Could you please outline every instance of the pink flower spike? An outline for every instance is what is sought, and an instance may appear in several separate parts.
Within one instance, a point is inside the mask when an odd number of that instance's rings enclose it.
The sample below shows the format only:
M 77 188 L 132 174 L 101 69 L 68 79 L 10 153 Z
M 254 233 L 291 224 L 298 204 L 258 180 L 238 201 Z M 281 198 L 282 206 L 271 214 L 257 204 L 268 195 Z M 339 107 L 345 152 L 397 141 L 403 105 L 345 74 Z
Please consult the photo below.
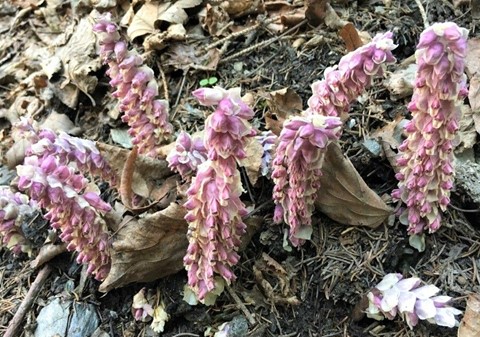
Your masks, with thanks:
M 439 211 L 444 211 L 450 202 L 450 191 L 453 186 L 454 167 L 453 163 L 454 157 L 453 150 L 455 137 L 461 117 L 460 105 L 463 99 L 461 91 L 465 91 L 465 77 L 464 73 L 466 40 L 469 32 L 451 22 L 433 24 L 421 34 L 416 53 L 418 68 L 416 78 L 417 83 L 409 108 L 412 114 L 412 121 L 407 124 L 405 131 L 408 137 L 399 148 L 400 157 L 397 163 L 400 169 L 398 187 L 399 192 L 395 192 L 407 206 L 408 218 L 408 234 L 422 236 L 424 231 L 435 232 L 441 226 L 441 215 Z
M 232 268 L 239 260 L 238 249 L 246 227 L 242 219 L 248 212 L 240 199 L 243 189 L 241 184 L 240 173 L 237 167 L 239 160 L 245 157 L 245 149 L 248 138 L 254 136 L 255 132 L 247 121 L 253 116 L 253 111 L 241 100 L 239 89 L 225 90 L 218 87 L 196 90 L 194 94 L 203 105 L 216 105 L 216 109 L 205 121 L 204 141 L 195 140 L 185 133 L 181 133 L 178 137 L 175 150 L 168 155 L 169 166 L 181 173 L 184 178 L 196 170 L 196 176 L 187 192 L 188 200 L 184 205 L 188 212 L 185 218 L 189 224 L 188 237 L 190 243 L 183 261 L 188 274 L 188 284 L 200 301 L 204 301 L 206 297 L 220 287 L 219 276 L 229 285 L 235 278 Z
M 112 21 L 111 15 L 106 15 L 98 18 L 98 24 L 94 26 L 94 30 L 97 34 L 99 43 L 102 47 L 100 51 L 100 56 L 109 66 L 107 73 L 111 78 L 110 84 L 116 89 L 113 95 L 120 101 L 119 108 L 124 114 L 121 119 L 129 125 L 129 133 L 133 138 L 132 143 L 138 146 L 139 153 L 154 157 L 159 156 L 159 147 L 165 140 L 169 140 L 174 128 L 168 121 L 168 101 L 156 99 L 158 92 L 158 86 L 152 69 L 144 65 L 142 58 L 135 50 L 128 51 L 126 43 L 120 40 L 118 28 Z M 156 132 L 145 132 L 146 128 Z
M 272 177 L 275 184 L 273 197 L 277 206 L 275 212 L 275 220 L 285 219 L 290 228 L 290 240 L 295 247 L 302 244 L 311 236 L 311 217 L 321 174 L 321 169 L 326 149 L 329 142 L 337 139 L 340 133 L 341 123 L 339 117 L 326 117 L 318 115 L 311 115 L 307 117 L 294 117 L 285 121 L 284 126 L 279 138 L 279 142 L 276 152 L 276 157 L 273 162 L 273 168 Z M 279 217 L 279 209 L 284 211 L 283 217 Z

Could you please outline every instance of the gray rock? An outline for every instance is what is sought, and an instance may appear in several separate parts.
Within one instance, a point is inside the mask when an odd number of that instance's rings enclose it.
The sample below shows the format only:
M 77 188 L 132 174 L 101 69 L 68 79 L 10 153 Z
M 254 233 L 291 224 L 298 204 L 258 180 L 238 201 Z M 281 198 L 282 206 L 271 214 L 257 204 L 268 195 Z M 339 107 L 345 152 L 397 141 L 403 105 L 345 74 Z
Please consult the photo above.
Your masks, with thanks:
M 455 164 L 455 180 L 456 186 L 459 191 L 464 193 L 469 196 L 472 201 L 480 205 L 480 165 L 474 162 L 468 160 L 464 162 L 458 160 Z
M 91 336 L 96 330 L 100 323 L 99 318 L 95 310 L 95 308 L 92 304 L 80 303 L 75 303 L 74 306 L 73 313 L 68 330 L 68 337 L 82 337 Z
M 63 301 L 58 298 L 56 298 L 41 310 L 37 318 L 37 326 L 34 335 L 36 337 L 90 337 L 101 323 L 93 305 L 84 303 L 72 303 L 72 301 Z
M 62 301 L 57 298 L 50 303 L 41 310 L 37 318 L 37 327 L 34 334 L 35 337 L 66 337 L 66 334 L 70 309 L 72 302 L 70 301 Z

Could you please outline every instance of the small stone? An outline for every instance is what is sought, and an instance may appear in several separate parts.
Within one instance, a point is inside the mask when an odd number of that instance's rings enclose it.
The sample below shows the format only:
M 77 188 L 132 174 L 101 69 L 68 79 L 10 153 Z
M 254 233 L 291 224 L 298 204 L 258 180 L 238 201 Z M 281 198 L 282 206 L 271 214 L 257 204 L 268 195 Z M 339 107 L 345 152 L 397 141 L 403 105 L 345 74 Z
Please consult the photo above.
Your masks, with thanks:
M 457 283 L 462 286 L 466 285 L 467 283 L 467 281 L 465 277 L 461 276 L 460 275 L 457 279 Z
M 41 310 L 37 318 L 37 327 L 34 334 L 35 337 L 66 337 L 67 326 L 68 324 L 68 319 L 72 302 L 70 301 L 66 301 L 64 302 L 57 298 L 51 302 L 45 307 Z
M 241 72 L 243 69 L 243 62 L 235 62 L 233 65 L 234 70 L 237 72 Z
M 67 337 L 80 337 L 91 336 L 95 331 L 100 324 L 99 318 L 96 312 L 95 308 L 92 304 L 80 303 L 75 303 L 72 317 L 70 322 Z

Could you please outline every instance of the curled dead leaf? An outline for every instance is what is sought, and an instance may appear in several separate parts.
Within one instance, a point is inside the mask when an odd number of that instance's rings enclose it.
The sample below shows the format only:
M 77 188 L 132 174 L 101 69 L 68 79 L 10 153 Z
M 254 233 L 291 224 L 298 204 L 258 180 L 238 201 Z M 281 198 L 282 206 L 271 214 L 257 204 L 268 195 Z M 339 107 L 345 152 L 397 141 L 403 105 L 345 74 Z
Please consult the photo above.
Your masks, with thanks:
M 254 7 L 259 5 L 260 1 L 256 0 L 246 0 L 242 1 L 234 0 L 230 0 L 223 2 L 221 6 L 232 18 L 244 16 L 246 12 L 250 13 L 255 9 Z
M 332 219 L 342 224 L 356 226 L 364 226 L 374 228 L 378 227 L 393 211 L 374 191 L 369 188 L 354 167 L 348 158 L 343 155 L 339 145 L 335 143 L 331 143 L 328 147 L 324 164 L 322 169 L 321 186 L 315 204 L 316 207 Z

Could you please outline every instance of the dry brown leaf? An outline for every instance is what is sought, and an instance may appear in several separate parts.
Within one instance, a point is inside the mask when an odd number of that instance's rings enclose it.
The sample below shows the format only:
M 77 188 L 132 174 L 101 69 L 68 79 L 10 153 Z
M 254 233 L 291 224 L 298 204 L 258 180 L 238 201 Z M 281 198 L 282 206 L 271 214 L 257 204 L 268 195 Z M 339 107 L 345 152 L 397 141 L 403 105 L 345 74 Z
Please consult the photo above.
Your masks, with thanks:
M 263 253 L 261 258 L 256 260 L 253 269 L 256 281 L 258 285 L 262 290 L 267 298 L 274 304 L 285 305 L 285 304 L 292 305 L 297 305 L 301 303 L 295 295 L 297 288 L 295 280 L 296 273 L 293 267 L 286 261 L 281 264 L 276 261 L 266 253 Z M 267 275 L 270 280 L 273 276 L 276 280 L 274 287 L 267 279 Z M 284 268 L 284 265 L 289 268 Z
M 402 136 L 403 132 L 403 128 L 407 120 L 403 116 L 399 114 L 393 121 L 389 122 L 384 126 L 380 128 L 373 131 L 369 137 L 378 139 L 382 142 L 385 142 L 392 148 L 396 150 L 403 140 Z
M 272 1 L 266 1 L 264 4 L 265 10 L 270 18 L 278 17 L 279 19 L 271 23 L 267 26 L 269 30 L 278 33 L 283 32 L 286 28 L 294 26 L 300 22 L 305 19 L 305 13 L 306 9 L 303 5 L 301 7 L 293 5 L 290 1 L 282 0 L 274 0 Z
M 339 34 L 345 43 L 347 51 L 350 52 L 362 46 L 363 44 L 358 32 L 355 27 L 352 23 L 349 22 L 346 24 L 340 29 Z
M 225 28 L 231 21 L 230 17 L 222 6 L 213 6 L 207 3 L 205 9 L 199 13 L 200 22 L 204 30 L 208 32 L 210 36 L 218 36 L 218 33 L 221 32 L 225 33 Z
M 138 147 L 134 146 L 129 155 L 122 170 L 120 187 L 119 192 L 122 202 L 126 208 L 131 209 L 133 208 L 132 204 L 133 198 L 133 194 L 132 183 L 133 175 L 135 168 L 135 163 L 138 156 Z
M 168 46 L 171 41 L 185 41 L 186 37 L 186 30 L 182 24 L 171 24 L 165 32 L 158 33 L 152 34 L 146 37 L 144 41 L 143 45 L 146 50 L 161 50 Z
M 390 92 L 393 99 L 398 99 L 406 97 L 412 95 L 414 86 L 415 78 L 416 74 L 417 66 L 414 62 L 409 64 L 404 67 L 401 66 L 392 73 L 385 82 L 385 85 Z
M 147 282 L 173 274 L 183 269 L 183 260 L 188 244 L 186 235 L 188 226 L 184 218 L 186 213 L 183 207 L 173 202 L 169 207 L 161 211 L 146 216 L 138 220 L 134 218 L 122 225 L 114 236 L 111 255 L 112 261 L 112 267 L 107 277 L 99 288 L 102 293 L 134 282 Z
M 37 6 L 43 2 L 44 1 L 36 0 L 11 0 L 11 2 L 14 6 L 24 8 L 30 8 L 35 9 L 39 7 Z
M 478 73 L 477 73 L 470 79 L 468 96 L 470 104 L 470 105 L 473 111 L 477 113 L 480 112 L 480 74 Z
M 457 133 L 455 152 L 462 152 L 466 149 L 472 148 L 476 143 L 477 133 L 473 116 L 476 115 L 478 116 L 480 112 L 474 113 L 470 107 L 464 103 L 461 107 L 462 117 L 459 124 L 459 129 Z
M 480 294 L 470 294 L 468 297 L 464 316 L 459 326 L 457 336 L 460 337 L 480 337 Z
M 246 0 L 242 1 L 234 0 L 229 0 L 224 2 L 221 6 L 226 12 L 228 14 L 233 18 L 243 16 L 245 12 L 249 12 L 253 9 L 254 1 L 254 0 Z
M 303 103 L 301 98 L 295 91 L 290 88 L 284 88 L 267 94 L 267 105 L 269 106 L 269 110 L 265 116 L 267 128 L 276 134 L 279 135 L 283 126 L 283 122 L 291 115 L 299 114 L 303 109 Z
M 348 21 L 341 19 L 335 11 L 328 2 L 325 5 L 325 12 L 324 21 L 327 26 L 332 29 L 340 29 L 345 26 L 348 22 Z
M 468 77 L 472 78 L 471 77 L 476 74 L 480 73 L 480 58 L 479 60 L 480 52 L 480 38 L 472 38 L 467 41 L 467 48 L 468 52 L 465 59 L 465 71 Z
M 204 53 L 197 56 L 198 48 L 192 44 L 185 44 L 179 43 L 172 46 L 171 47 L 168 53 L 168 61 L 165 62 L 165 65 L 171 65 L 176 68 L 186 71 L 192 68 L 198 68 L 214 70 L 217 66 L 220 59 L 220 54 L 218 49 L 213 48 Z
M 15 169 L 17 165 L 21 165 L 22 164 L 25 157 L 25 153 L 26 149 L 32 144 L 27 140 L 25 139 L 21 139 L 17 141 L 15 141 L 15 143 L 8 150 L 5 156 L 7 163 L 7 167 L 11 169 Z
M 41 247 L 39 252 L 37 256 L 34 260 L 30 262 L 30 266 L 33 268 L 37 268 L 41 266 L 51 260 L 55 257 L 67 251 L 67 244 L 63 243 L 63 244 L 56 245 L 52 244 L 46 244 Z
M 170 2 L 164 3 L 158 4 L 160 3 L 147 2 L 134 14 L 131 21 L 128 25 L 127 34 L 130 40 L 134 40 L 136 38 L 144 35 L 151 34 L 156 32 L 155 23 L 160 13 L 168 8 L 171 4 Z
M 474 113 L 480 112 L 480 47 L 480 38 L 473 38 L 468 40 L 468 52 L 465 61 L 465 70 L 467 75 L 470 79 L 469 90 L 468 98 L 469 98 L 470 105 Z
M 332 219 L 342 224 L 356 226 L 364 226 L 373 228 L 377 227 L 393 212 L 378 195 L 368 187 L 362 178 L 358 173 L 348 158 L 344 157 L 340 148 L 337 143 L 331 143 L 328 147 L 324 164 L 322 169 L 321 186 L 315 204 L 317 208 Z
M 62 91 L 69 84 L 73 85 L 88 96 L 91 100 L 94 106 L 95 102 L 89 94 L 93 92 L 97 86 L 98 80 L 97 76 L 91 74 L 100 68 L 101 64 L 99 59 L 96 55 L 96 46 L 95 44 L 96 38 L 92 28 L 94 21 L 94 13 L 88 17 L 81 19 L 68 42 L 65 46 L 58 48 L 56 55 L 62 60 L 63 68 L 63 75 L 66 79 L 61 85 Z M 76 108 L 76 101 L 66 104 L 72 108 Z
M 164 185 L 169 179 L 171 177 L 175 178 L 170 170 L 166 161 L 162 160 L 155 160 L 145 156 L 138 156 L 135 165 L 135 170 L 132 182 L 132 189 L 135 194 L 145 198 L 150 198 L 154 200 L 159 200 L 160 196 L 165 194 Z M 102 154 L 110 165 L 116 174 L 116 180 L 120 182 L 120 176 L 129 155 L 130 151 L 122 148 L 101 143 L 97 143 L 97 146 Z M 171 182 L 166 185 L 170 187 L 173 183 Z
M 173 2 L 169 1 L 160 3 L 156 2 L 147 2 L 132 16 L 131 11 L 126 12 L 128 16 L 121 20 L 123 24 L 131 20 L 128 25 L 127 34 L 131 40 L 141 36 L 156 33 L 158 32 L 157 28 L 160 20 L 166 22 L 173 24 L 184 24 L 188 20 L 188 16 L 184 9 L 192 8 L 201 4 L 202 0 L 180 0 Z
M 241 162 L 242 166 L 244 166 L 251 184 L 253 185 L 257 182 L 260 171 L 260 167 L 262 162 L 263 150 L 262 145 L 254 138 L 250 138 L 246 147 L 246 156 Z
M 40 126 L 40 129 L 49 129 L 58 133 L 62 131 L 67 133 L 71 133 L 75 126 L 71 120 L 69 119 L 67 115 L 58 113 L 57 111 L 53 110 L 43 122 Z
M 326 9 L 327 0 L 307 0 L 305 6 L 306 4 L 306 11 L 305 16 L 308 20 L 311 25 L 318 26 L 324 21 L 326 13 L 327 7 Z

